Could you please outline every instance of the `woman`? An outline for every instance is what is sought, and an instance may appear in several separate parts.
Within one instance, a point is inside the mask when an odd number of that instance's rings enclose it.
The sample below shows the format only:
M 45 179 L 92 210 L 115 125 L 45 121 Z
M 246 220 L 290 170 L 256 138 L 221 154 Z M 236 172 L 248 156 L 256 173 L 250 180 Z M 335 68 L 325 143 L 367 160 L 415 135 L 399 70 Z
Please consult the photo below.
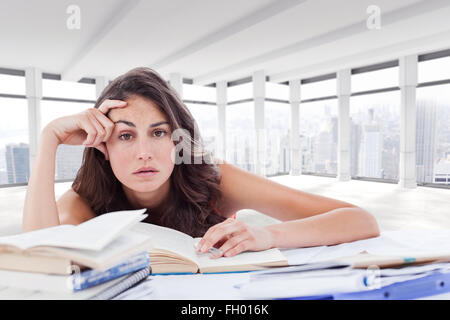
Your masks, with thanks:
M 202 236 L 198 251 L 206 252 L 212 247 L 219 248 L 221 256 L 232 256 L 246 250 L 255 251 L 276 247 L 287 248 L 337 244 L 380 235 L 377 223 L 371 214 L 360 208 L 348 203 L 292 189 L 259 176 L 250 173 L 217 159 L 202 151 L 202 140 L 198 136 L 198 129 L 192 116 L 175 92 L 156 72 L 147 68 L 136 68 L 117 78 L 103 91 L 95 106 L 81 113 L 56 119 L 49 123 L 42 131 L 37 158 L 30 177 L 24 208 L 23 227 L 25 231 L 67 223 L 78 224 L 106 212 L 144 208 L 148 209 L 148 216 L 145 221 L 176 229 L 195 237 Z M 70 189 L 55 203 L 54 192 L 54 172 L 56 149 L 59 144 L 86 145 L 81 167 Z M 253 209 L 282 221 L 282 223 L 262 227 L 250 226 L 232 218 L 236 211 L 244 208 Z

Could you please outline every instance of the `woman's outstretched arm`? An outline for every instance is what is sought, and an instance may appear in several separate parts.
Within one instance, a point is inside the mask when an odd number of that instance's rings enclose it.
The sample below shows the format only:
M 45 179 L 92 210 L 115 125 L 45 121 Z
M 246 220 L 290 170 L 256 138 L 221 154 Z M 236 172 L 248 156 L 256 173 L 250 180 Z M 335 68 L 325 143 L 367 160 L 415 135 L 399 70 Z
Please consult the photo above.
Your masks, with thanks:
M 93 213 L 86 203 L 72 191 L 63 195 L 59 204 L 55 201 L 54 184 L 56 150 L 59 144 L 76 145 L 82 145 L 84 141 L 86 147 L 95 147 L 104 154 L 105 158 L 110 159 L 104 142 L 108 140 L 114 129 L 114 123 L 104 115 L 112 108 L 122 108 L 128 104 L 123 101 L 105 99 L 98 108 L 91 108 L 76 114 L 58 118 L 50 122 L 41 132 L 37 157 L 32 169 L 26 194 L 23 215 L 22 231 L 29 231 L 59 225 L 62 217 L 63 223 L 73 223 L 77 224 L 92 217 Z M 64 210 L 59 212 L 58 207 Z
M 233 255 L 245 250 L 261 250 L 273 247 L 290 248 L 337 244 L 379 236 L 378 224 L 372 214 L 361 208 L 345 202 L 293 189 L 270 180 L 250 173 L 227 163 L 218 164 L 221 174 L 221 187 L 223 194 L 223 200 L 217 205 L 221 212 L 232 212 L 243 209 L 254 209 L 283 222 L 263 227 L 253 227 L 231 219 L 210 228 L 203 238 L 199 247 L 206 245 L 203 249 L 208 250 L 210 246 L 225 241 L 221 248 L 224 254 L 229 251 L 228 255 Z
M 44 129 L 40 136 L 40 140 L 36 159 L 33 165 L 27 189 L 26 194 L 23 212 L 22 231 L 27 231 L 59 225 L 60 223 L 55 198 L 54 186 L 55 164 L 56 153 L 59 143 L 54 135 Z

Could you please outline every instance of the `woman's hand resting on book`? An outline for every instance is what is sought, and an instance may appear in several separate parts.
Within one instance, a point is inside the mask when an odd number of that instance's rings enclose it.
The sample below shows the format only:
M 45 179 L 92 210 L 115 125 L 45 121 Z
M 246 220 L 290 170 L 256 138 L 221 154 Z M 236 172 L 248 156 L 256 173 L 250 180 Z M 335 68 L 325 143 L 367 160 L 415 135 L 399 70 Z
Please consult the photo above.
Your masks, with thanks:
M 250 226 L 240 221 L 236 221 L 235 219 L 230 218 L 209 228 L 198 244 L 197 249 L 198 251 L 203 253 L 208 252 L 211 247 L 217 248 L 222 252 L 213 255 L 212 257 L 217 258 L 223 256 L 230 257 L 245 251 L 260 251 L 273 248 L 273 236 L 270 231 L 262 227 Z

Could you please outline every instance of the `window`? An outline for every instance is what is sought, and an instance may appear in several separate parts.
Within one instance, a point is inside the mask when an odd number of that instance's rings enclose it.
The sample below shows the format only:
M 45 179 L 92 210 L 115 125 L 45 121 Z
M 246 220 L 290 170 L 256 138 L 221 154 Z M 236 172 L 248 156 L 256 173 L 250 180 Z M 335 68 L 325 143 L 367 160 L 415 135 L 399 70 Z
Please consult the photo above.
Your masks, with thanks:
M 446 80 L 450 79 L 450 56 L 441 58 L 424 61 L 419 62 L 418 67 L 418 82 L 421 83 L 429 82 L 433 81 Z
M 249 102 L 247 103 L 243 103 L 228 105 L 226 111 L 226 130 L 227 134 L 226 141 L 226 160 L 229 162 L 250 172 L 255 172 L 255 151 L 256 140 L 254 122 L 254 102 Z
M 94 84 L 74 82 L 70 81 L 55 80 L 47 79 L 42 79 L 42 91 L 43 97 L 62 98 L 84 100 L 96 100 L 96 89 Z
M 231 86 L 227 88 L 227 96 L 228 102 L 238 101 L 240 100 L 249 99 L 253 99 L 253 84 L 254 83 L 251 82 L 240 85 Z
M 417 89 L 417 105 L 416 128 L 416 150 L 417 182 L 422 183 L 450 184 L 450 88 L 450 84 L 425 87 L 421 87 Z
M 212 102 L 215 103 L 216 101 L 216 88 L 212 87 L 201 86 L 197 85 L 183 84 L 183 100 L 192 101 Z
M 265 141 L 266 148 L 265 171 L 266 175 L 288 174 L 290 170 L 290 130 L 289 132 L 290 124 L 290 105 L 285 103 L 267 102 L 266 100 L 265 105 L 265 129 L 266 134 Z
M 55 170 L 55 181 L 69 179 L 74 179 L 80 167 L 82 161 L 82 157 L 85 147 L 81 145 L 77 146 L 67 145 L 62 144 L 58 146 L 56 155 Z M 43 100 L 41 103 L 41 130 L 51 121 L 62 116 L 73 115 L 94 106 L 88 103 L 81 103 L 57 101 L 49 101 Z
M 23 76 L 17 76 L 2 74 L 0 74 L 0 93 L 7 94 L 24 95 L 26 94 L 25 81 L 25 77 Z
M 278 84 L 279 83 L 266 82 L 265 92 L 266 96 L 266 98 L 273 99 L 289 101 L 289 87 L 288 85 Z
M 198 125 L 200 132 L 200 134 L 203 140 L 205 149 L 211 152 L 214 157 L 216 154 L 216 139 L 218 136 L 218 117 L 217 106 L 210 105 L 198 104 L 187 103 L 186 105 L 192 114 Z
M 0 109 L 3 115 L 0 119 L 0 184 L 6 184 L 27 183 L 30 175 L 29 158 L 28 116 L 28 107 L 26 99 L 4 98 L 0 98 Z
M 350 104 L 350 156 L 351 176 L 356 177 L 377 178 L 389 180 L 398 180 L 399 168 L 400 122 L 400 91 L 395 91 L 363 95 L 351 97 Z
M 335 96 L 337 91 L 336 86 L 336 78 L 332 79 L 302 84 L 301 87 L 301 99 L 304 100 L 325 97 Z
M 391 88 L 399 86 L 399 67 L 391 67 L 383 69 L 374 71 L 355 74 L 351 75 L 351 83 L 352 93 L 361 92 L 380 89 L 385 88 Z
M 303 103 L 300 104 L 300 135 L 302 155 L 302 173 L 328 174 L 336 175 L 337 171 L 337 127 L 338 123 L 337 114 L 337 99 L 319 101 Z

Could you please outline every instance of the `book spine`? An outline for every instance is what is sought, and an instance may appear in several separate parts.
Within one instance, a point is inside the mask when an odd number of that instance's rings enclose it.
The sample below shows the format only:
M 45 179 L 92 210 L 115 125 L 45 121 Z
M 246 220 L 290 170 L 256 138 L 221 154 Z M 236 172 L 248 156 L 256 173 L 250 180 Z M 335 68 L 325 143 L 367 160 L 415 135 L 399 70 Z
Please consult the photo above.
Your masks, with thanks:
M 72 276 L 72 288 L 74 292 L 83 290 L 120 277 L 127 274 L 131 273 L 149 266 L 150 260 L 147 252 L 142 252 L 109 269 L 104 271 L 95 270 L 95 269 L 84 271 L 80 273 L 77 273 Z

